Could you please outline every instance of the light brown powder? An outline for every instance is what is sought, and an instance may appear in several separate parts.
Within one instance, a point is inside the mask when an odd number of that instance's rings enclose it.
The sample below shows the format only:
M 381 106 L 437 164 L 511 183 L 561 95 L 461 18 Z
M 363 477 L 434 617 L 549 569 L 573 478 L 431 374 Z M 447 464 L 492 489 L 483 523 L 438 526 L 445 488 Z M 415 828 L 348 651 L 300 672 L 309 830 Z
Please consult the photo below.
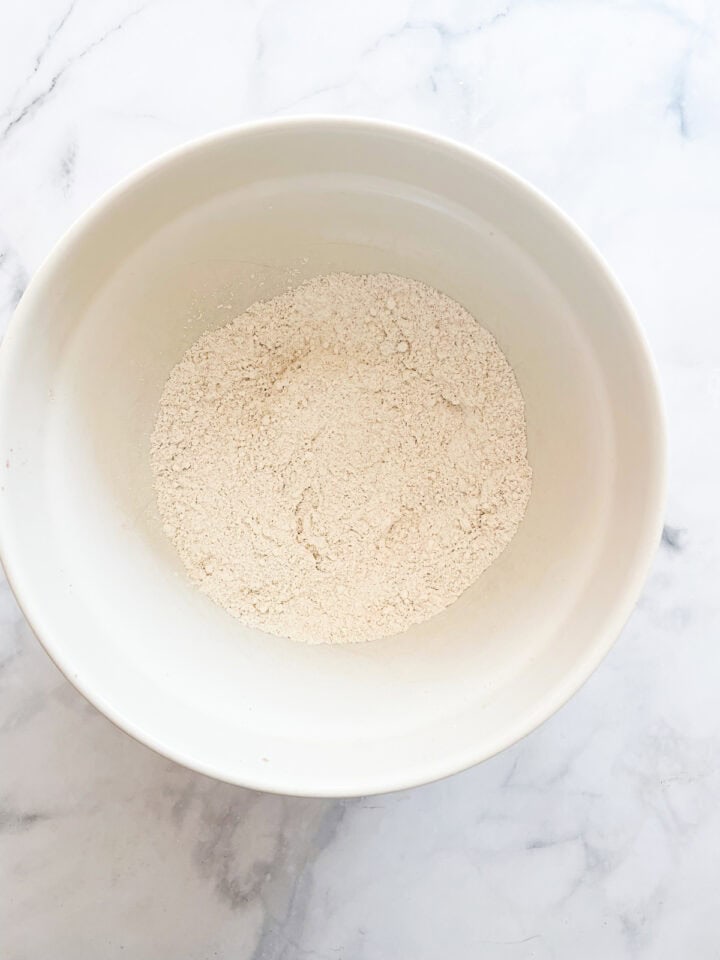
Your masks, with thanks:
M 445 609 L 477 578 L 510 542 L 524 513 L 531 490 L 523 400 L 512 370 L 493 337 L 457 302 L 419 282 L 385 274 L 362 276 L 336 274 L 308 280 L 292 292 L 255 304 L 229 324 L 199 338 L 172 372 L 163 392 L 150 450 L 161 517 L 193 581 L 218 603 L 245 622 L 269 632 L 311 642 L 365 641 L 394 634 Z

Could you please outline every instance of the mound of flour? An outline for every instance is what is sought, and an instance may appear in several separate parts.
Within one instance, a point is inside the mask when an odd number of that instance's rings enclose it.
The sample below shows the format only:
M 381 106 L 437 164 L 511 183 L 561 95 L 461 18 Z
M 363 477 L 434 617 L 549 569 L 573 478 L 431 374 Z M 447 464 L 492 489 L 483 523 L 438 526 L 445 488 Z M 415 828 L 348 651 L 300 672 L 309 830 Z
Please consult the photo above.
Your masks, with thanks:
M 253 305 L 230 323 L 199 338 L 174 369 L 164 389 L 150 448 L 160 516 L 191 578 L 215 601 L 251 626 L 307 642 L 365 641 L 394 634 L 445 609 L 494 561 L 511 540 L 524 513 L 531 490 L 523 400 L 512 371 L 493 337 L 457 302 L 419 282 L 385 274 L 362 276 L 335 274 L 309 280 L 291 292 Z

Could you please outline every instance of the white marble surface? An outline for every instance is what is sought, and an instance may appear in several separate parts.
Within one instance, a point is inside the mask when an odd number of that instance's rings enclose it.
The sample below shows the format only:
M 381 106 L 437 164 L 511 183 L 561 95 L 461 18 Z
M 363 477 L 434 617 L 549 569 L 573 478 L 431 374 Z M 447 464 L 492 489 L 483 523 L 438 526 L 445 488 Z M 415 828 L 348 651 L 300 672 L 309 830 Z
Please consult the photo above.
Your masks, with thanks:
M 188 138 L 247 118 L 303 112 L 342 112 L 396 119 L 456 137 L 507 163 L 557 200 L 597 242 L 634 299 L 658 360 L 670 419 L 671 463 L 666 535 L 638 608 L 609 658 L 571 703 L 531 737 L 492 761 L 440 784 L 382 798 L 336 802 L 277 798 L 221 785 L 171 764 L 126 737 L 85 703 L 50 663 L 20 615 L 6 586 L 0 590 L 0 955 L 2 960 L 217 959 L 227 960 L 468 960 L 720 957 L 720 538 L 717 488 L 720 469 L 720 6 L 716 0 L 314 0 L 94 0 L 4 0 L 0 6 L 0 318 L 4 324 L 37 265 L 59 235 L 102 191 L 139 164 Z

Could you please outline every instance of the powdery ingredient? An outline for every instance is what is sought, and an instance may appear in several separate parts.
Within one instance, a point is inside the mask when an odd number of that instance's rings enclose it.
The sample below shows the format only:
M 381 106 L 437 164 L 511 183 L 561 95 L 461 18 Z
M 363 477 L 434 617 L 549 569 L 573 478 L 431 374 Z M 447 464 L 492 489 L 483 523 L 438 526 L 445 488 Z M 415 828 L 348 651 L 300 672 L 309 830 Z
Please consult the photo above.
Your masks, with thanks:
M 314 278 L 289 293 L 255 304 L 226 326 L 201 336 L 174 369 L 165 387 L 150 446 L 160 515 L 191 577 L 211 598 L 248 624 L 276 634 L 310 642 L 366 641 L 394 634 L 447 608 L 497 557 L 511 540 L 525 511 L 531 488 L 523 400 L 512 370 L 491 334 L 455 301 L 420 282 L 386 274 L 362 276 L 335 274 Z

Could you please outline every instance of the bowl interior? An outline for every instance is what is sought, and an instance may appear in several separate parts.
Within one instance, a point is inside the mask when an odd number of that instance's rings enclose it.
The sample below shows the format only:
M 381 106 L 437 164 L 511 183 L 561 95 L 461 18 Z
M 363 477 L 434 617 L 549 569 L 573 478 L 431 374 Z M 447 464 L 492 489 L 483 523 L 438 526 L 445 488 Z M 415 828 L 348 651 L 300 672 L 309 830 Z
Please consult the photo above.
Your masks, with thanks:
M 490 755 L 536 725 L 573 692 L 603 655 L 634 599 L 657 531 L 662 469 L 662 436 L 652 371 L 625 302 L 589 248 L 554 210 L 508 174 L 464 150 L 396 128 L 348 121 L 306 121 L 260 126 L 216 136 L 154 165 L 102 201 L 59 246 L 26 293 L 5 344 L 0 431 L 5 478 L 2 520 L 6 564 L 18 595 L 39 636 L 65 672 L 100 708 L 136 736 L 182 762 L 234 782 L 292 793 L 365 794 L 433 779 Z M 148 460 L 148 442 L 164 380 L 187 347 L 206 329 L 224 324 L 257 298 L 270 297 L 307 277 L 340 269 L 354 273 L 386 271 L 420 279 L 456 298 L 494 333 L 514 368 L 526 401 L 533 494 L 517 536 L 499 560 L 446 612 L 396 638 L 369 644 L 310 647 L 245 628 L 191 586 L 159 525 Z

